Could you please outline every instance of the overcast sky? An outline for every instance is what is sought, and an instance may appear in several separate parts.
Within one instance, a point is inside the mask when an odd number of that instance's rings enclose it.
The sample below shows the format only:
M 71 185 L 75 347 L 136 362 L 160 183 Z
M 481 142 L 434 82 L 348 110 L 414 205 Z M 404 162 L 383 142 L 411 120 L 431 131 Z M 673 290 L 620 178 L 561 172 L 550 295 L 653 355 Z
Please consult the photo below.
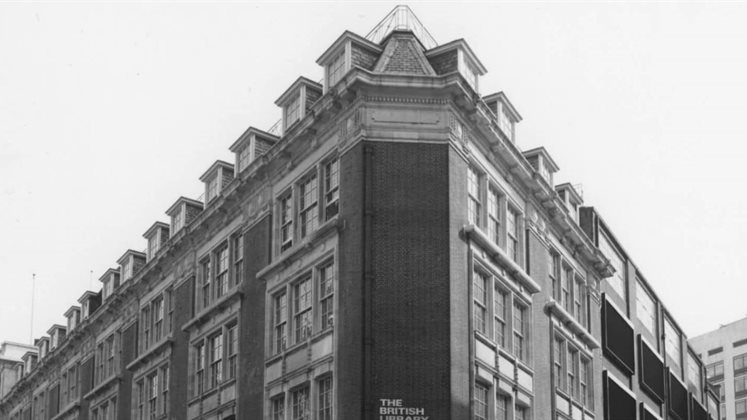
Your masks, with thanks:
M 181 194 L 196 198 L 203 190 L 198 178 L 215 159 L 233 160 L 228 148 L 249 125 L 267 129 L 281 117 L 273 102 L 300 74 L 318 81 L 323 73 L 314 61 L 346 28 L 364 36 L 396 3 L 239 4 L 235 3 L 35 4 L 3 3 L 0 12 L 0 341 L 29 341 L 32 272 L 37 274 L 34 337 L 42 335 L 53 323 L 64 323 L 63 313 L 92 285 L 98 291 L 98 279 L 128 248 L 145 249 L 144 231 L 156 220 L 167 221 L 164 212 Z M 451 4 L 409 3 L 439 44 L 464 37 L 490 72 L 480 80 L 483 95 L 504 90 L 524 118 L 517 129 L 520 149 L 544 145 L 562 168 L 555 181 L 582 184 L 586 205 L 596 206 L 689 337 L 747 315 L 747 274 L 745 169 L 747 97 L 747 4 L 562 3 Z

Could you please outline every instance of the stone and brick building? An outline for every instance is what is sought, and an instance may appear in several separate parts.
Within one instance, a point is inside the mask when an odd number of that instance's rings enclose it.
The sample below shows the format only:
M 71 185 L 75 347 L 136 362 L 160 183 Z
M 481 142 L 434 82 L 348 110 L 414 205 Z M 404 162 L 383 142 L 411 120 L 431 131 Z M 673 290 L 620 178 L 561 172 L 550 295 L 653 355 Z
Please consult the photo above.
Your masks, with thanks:
M 56 326 L 39 341 L 39 358 L 0 402 L 0 418 L 13 420 L 50 419 L 303 419 L 307 420 L 484 419 L 656 419 L 701 420 L 718 417 L 706 411 L 713 393 L 706 389 L 701 361 L 691 351 L 682 332 L 600 216 L 569 183 L 555 184 L 558 166 L 544 147 L 521 151 L 514 127 L 523 119 L 505 94 L 480 92 L 480 78 L 488 72 L 464 39 L 438 45 L 407 7 L 398 7 L 366 37 L 345 31 L 316 61 L 325 70 L 322 84 L 301 76 L 275 102 L 282 110 L 278 133 L 250 127 L 230 147 L 236 162 L 217 161 L 199 178 L 205 185 L 204 201 L 181 197 L 166 211 L 171 223 L 156 222 L 145 233 L 147 252 L 128 251 L 103 275 L 101 292 L 87 291 L 67 313 L 67 327 Z

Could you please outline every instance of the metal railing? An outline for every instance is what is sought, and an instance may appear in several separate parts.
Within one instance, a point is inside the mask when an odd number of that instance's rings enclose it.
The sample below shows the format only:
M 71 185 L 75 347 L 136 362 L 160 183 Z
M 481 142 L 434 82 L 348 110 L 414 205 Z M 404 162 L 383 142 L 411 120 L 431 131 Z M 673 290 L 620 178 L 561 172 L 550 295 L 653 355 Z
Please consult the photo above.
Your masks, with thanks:
M 387 35 L 396 30 L 407 30 L 412 32 L 416 36 L 426 49 L 432 49 L 439 45 L 433 37 L 408 6 L 404 5 L 398 5 L 367 34 L 366 38 L 375 43 L 380 43 Z
M 267 132 L 276 136 L 280 137 L 282 133 L 281 131 L 281 127 L 282 119 L 280 119 L 271 126 L 267 131 Z

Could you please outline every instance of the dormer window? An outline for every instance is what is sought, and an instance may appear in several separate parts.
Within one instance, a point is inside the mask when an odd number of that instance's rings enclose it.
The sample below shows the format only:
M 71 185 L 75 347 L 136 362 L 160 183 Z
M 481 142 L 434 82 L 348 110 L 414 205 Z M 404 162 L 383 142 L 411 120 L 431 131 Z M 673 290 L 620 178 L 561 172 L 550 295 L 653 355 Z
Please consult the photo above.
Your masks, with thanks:
M 189 224 L 203 209 L 203 203 L 199 201 L 184 197 L 180 197 L 166 212 L 167 215 L 171 217 L 171 229 L 170 233 L 173 238 L 179 231 Z M 200 178 L 204 182 L 204 175 Z
M 476 92 L 478 89 L 478 76 L 477 72 L 474 67 L 465 56 L 464 52 L 460 50 L 458 55 L 459 59 L 459 71 L 462 75 L 473 88 Z
M 86 300 L 82 304 L 82 309 L 83 319 L 85 319 L 89 317 L 90 315 L 90 302 Z
M 234 153 L 236 158 L 235 163 L 236 170 L 235 177 L 242 172 L 257 158 L 267 152 L 271 146 L 277 142 L 278 138 L 271 134 L 253 127 L 249 127 L 230 147 L 230 151 Z
M 217 196 L 218 184 L 218 180 L 217 176 L 213 176 L 213 178 L 208 181 L 206 187 L 206 202 L 210 202 L 211 201 Z
M 511 142 L 515 142 L 515 124 L 521 121 L 521 117 L 503 92 L 499 92 L 485 97 L 483 99 L 490 110 L 493 112 L 497 126 L 501 133 Z
M 252 160 L 252 148 L 248 145 L 244 146 L 238 154 L 238 168 L 239 172 L 243 171 L 244 169 L 248 167 Z
M 162 222 L 155 222 L 142 236 L 147 240 L 147 261 L 153 260 L 160 249 L 165 244 L 169 237 L 169 225 Z
M 146 257 L 144 253 L 132 250 L 128 250 L 116 261 L 120 266 L 120 282 L 124 283 L 132 278 L 137 271 L 139 271 L 142 266 L 145 265 Z
M 344 49 L 340 51 L 330 64 L 326 68 L 326 73 L 327 75 L 326 80 L 327 84 L 326 85 L 328 88 L 337 84 L 341 80 L 347 69 L 345 57 L 346 57 L 346 50 Z
M 275 104 L 283 109 L 282 128 L 286 131 L 297 122 L 304 119 L 312 104 L 316 102 L 322 95 L 322 86 L 318 83 L 303 77 L 299 77 L 275 102 Z
M 80 308 L 76 306 L 73 306 L 64 313 L 67 319 L 67 331 L 69 332 L 76 328 L 80 320 Z
M 284 128 L 288 127 L 300 119 L 300 95 L 296 95 L 291 101 L 284 109 Z
M 60 344 L 64 338 L 66 331 L 64 326 L 60 325 L 53 325 L 47 332 L 50 338 L 50 351 L 56 349 Z
M 219 196 L 224 188 L 234 178 L 234 167 L 232 164 L 218 160 L 199 178 L 205 185 L 205 203 L 208 204 Z
M 452 73 L 456 70 L 462 76 L 470 87 L 477 92 L 479 91 L 479 77 L 485 74 L 487 70 L 482 64 L 465 41 L 460 39 L 434 48 L 425 52 L 426 57 L 432 65 L 437 74 L 441 75 Z
M 560 169 L 543 146 L 523 152 L 524 156 L 532 167 L 551 188 L 554 184 L 553 182 L 554 174 Z
M 173 226 L 173 231 L 174 233 L 178 231 L 184 227 L 184 216 L 182 211 L 178 211 L 172 216 L 171 223 L 172 228 Z

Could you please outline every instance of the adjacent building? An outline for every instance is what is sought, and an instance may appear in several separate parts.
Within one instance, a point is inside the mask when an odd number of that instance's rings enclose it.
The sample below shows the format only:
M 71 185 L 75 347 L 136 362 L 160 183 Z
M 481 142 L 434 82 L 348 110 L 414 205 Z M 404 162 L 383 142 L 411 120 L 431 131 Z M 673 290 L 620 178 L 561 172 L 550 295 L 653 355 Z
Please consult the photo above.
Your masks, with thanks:
M 726 420 L 747 419 L 747 317 L 722 326 L 717 329 L 690 339 L 690 343 L 697 351 L 706 365 L 707 379 L 717 390 L 719 396 L 721 419 Z
M 464 39 L 438 44 L 407 7 L 397 7 L 365 37 L 346 31 L 319 56 L 324 79 L 300 77 L 276 100 L 282 116 L 277 133 L 250 127 L 230 146 L 235 162 L 215 161 L 200 178 L 205 187 L 204 201 L 181 197 L 166 211 L 171 223 L 156 222 L 145 231 L 146 253 L 129 250 L 101 278 L 101 291 L 86 291 L 66 313 L 67 326 L 55 325 L 38 342 L 39 356 L 0 403 L 1 419 L 163 419 L 368 420 L 430 419 L 697 420 L 718 419 L 718 406 L 704 379 L 704 367 L 677 324 L 605 222 L 570 183 L 555 183 L 559 166 L 544 147 L 522 150 L 514 128 L 523 118 L 504 92 L 480 92 L 480 79 L 488 71 Z

